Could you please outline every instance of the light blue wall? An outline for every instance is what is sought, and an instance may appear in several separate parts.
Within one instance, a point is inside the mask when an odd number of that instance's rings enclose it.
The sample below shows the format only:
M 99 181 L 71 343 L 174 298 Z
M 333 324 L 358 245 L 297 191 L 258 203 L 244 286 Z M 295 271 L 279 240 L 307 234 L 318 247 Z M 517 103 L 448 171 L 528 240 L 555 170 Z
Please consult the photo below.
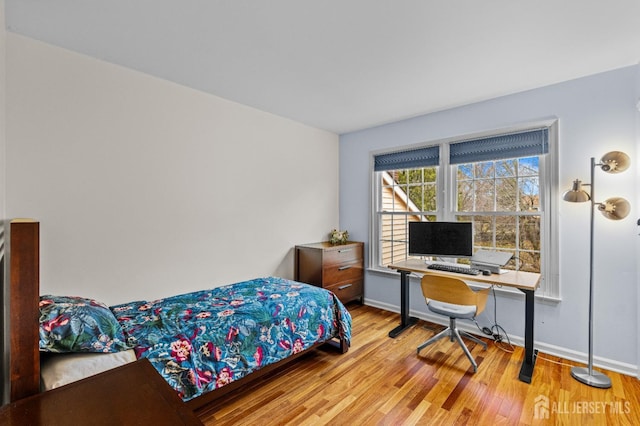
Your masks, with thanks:
M 636 152 L 635 163 L 637 165 L 635 172 L 637 185 L 636 186 L 636 215 L 631 219 L 637 223 L 637 227 L 638 235 L 640 235 L 640 148 Z M 636 69 L 636 87 L 635 96 L 637 113 L 636 111 L 636 147 L 640 147 L 640 65 Z M 638 374 L 638 378 L 640 378 L 640 339 L 639 337 L 637 342 Z M 636 334 L 640 334 L 640 309 L 636 309 L 636 317 L 637 325 Z M 636 306 L 640 307 L 640 289 L 636 286 L 638 292 L 636 302 Z M 640 238 L 636 238 L 637 253 L 640 253 Z M 637 282 L 640 283 L 640 266 L 637 270 Z
M 364 241 L 369 248 L 371 191 L 370 186 L 370 159 L 372 151 L 408 145 L 553 118 L 557 118 L 559 125 L 559 193 L 568 189 L 575 178 L 589 182 L 590 157 L 598 157 L 611 150 L 624 150 L 634 159 L 638 159 L 637 136 L 638 65 L 542 88 L 342 135 L 340 139 L 340 228 L 348 230 L 352 239 Z M 632 203 L 631 217 L 619 222 L 611 222 L 597 215 L 595 233 L 596 279 L 594 348 L 595 364 L 627 372 L 637 370 L 638 358 L 638 249 L 636 220 L 638 216 L 638 161 L 629 172 L 611 176 L 597 170 L 598 202 L 612 196 L 623 196 Z M 559 203 L 561 302 L 536 300 L 535 339 L 539 349 L 584 361 L 588 348 L 589 212 L 588 205 Z M 399 311 L 399 280 L 396 274 L 366 271 L 365 299 L 367 303 Z M 524 298 L 519 295 L 497 295 L 497 320 L 512 336 L 523 336 L 524 320 Z M 427 314 L 416 280 L 411 285 L 411 309 L 418 315 Z M 483 326 L 493 320 L 493 306 L 489 306 L 480 321 Z

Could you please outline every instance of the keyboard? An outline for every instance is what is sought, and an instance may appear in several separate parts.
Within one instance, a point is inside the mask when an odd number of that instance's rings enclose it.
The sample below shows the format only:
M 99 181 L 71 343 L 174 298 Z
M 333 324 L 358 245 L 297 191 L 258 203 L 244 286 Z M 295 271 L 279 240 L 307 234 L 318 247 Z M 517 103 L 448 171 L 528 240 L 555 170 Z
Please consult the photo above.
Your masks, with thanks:
M 451 272 L 470 275 L 477 275 L 481 274 L 481 270 L 473 268 L 451 264 L 434 263 L 427 265 L 427 269 L 437 270 L 442 271 Z

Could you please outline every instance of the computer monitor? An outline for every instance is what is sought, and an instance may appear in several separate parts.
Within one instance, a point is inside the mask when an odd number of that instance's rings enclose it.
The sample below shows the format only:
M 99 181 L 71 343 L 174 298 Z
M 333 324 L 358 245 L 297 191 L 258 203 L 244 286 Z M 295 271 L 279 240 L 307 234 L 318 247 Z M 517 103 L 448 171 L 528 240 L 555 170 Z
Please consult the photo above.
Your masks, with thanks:
M 464 258 L 473 256 L 472 227 L 472 222 L 409 222 L 409 244 L 408 251 L 410 256 L 422 256 L 443 257 Z

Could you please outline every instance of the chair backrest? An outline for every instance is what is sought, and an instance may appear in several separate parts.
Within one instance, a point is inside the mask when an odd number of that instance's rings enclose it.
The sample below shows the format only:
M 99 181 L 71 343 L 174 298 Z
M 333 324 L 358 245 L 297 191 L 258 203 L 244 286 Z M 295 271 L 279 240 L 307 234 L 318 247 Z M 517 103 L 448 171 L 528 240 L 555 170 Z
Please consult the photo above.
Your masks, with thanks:
M 472 290 L 465 282 L 457 278 L 432 275 L 427 274 L 422 277 L 421 284 L 422 291 L 427 303 L 431 300 L 435 300 L 446 303 L 469 306 L 476 305 L 476 315 L 480 314 L 485 308 L 490 288 L 487 288 L 477 291 Z

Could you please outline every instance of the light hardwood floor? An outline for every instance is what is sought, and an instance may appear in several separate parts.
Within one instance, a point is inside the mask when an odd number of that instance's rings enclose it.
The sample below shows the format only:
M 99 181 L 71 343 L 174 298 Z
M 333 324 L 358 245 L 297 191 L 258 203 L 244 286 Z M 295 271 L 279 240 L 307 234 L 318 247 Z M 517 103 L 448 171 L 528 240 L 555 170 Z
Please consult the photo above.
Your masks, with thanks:
M 640 425 L 640 381 L 635 378 L 607 371 L 613 386 L 606 390 L 589 387 L 570 378 L 570 366 L 576 364 L 540 352 L 531 384 L 520 382 L 517 378 L 523 353 L 522 348 L 516 347 L 514 353 L 506 352 L 490 341 L 488 350 L 484 351 L 481 346 L 468 344 L 479 365 L 478 372 L 473 374 L 468 361 L 457 344 L 444 339 L 416 354 L 416 347 L 443 327 L 422 321 L 393 340 L 387 336 L 388 332 L 399 323 L 399 315 L 367 306 L 349 305 L 353 320 L 353 342 L 348 353 L 341 355 L 330 348 L 317 350 L 279 371 L 278 375 L 260 381 L 246 393 L 228 395 L 208 413 L 200 413 L 201 420 L 207 425 L 370 425 L 465 425 L 534 425 L 541 424 L 592 425 Z

